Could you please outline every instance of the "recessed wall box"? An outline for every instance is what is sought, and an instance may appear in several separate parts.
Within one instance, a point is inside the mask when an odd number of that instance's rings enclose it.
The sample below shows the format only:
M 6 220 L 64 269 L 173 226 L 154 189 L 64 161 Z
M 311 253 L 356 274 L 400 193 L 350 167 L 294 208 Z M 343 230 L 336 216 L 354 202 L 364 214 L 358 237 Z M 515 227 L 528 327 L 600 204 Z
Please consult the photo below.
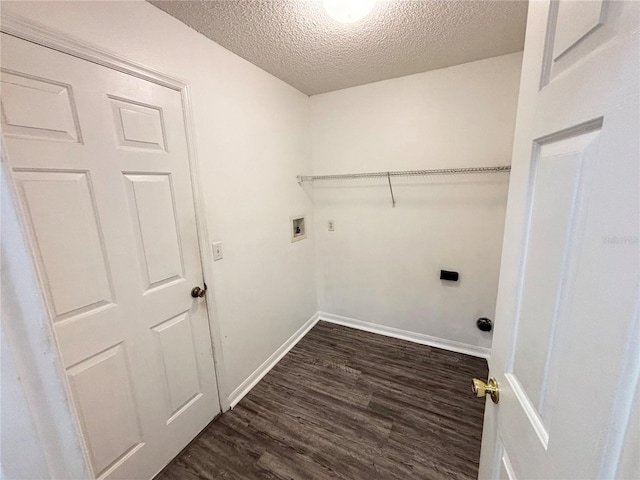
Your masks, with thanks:
M 290 221 L 291 225 L 291 242 L 295 242 L 306 238 L 306 232 L 305 219 L 304 215 L 300 216 L 291 217 Z

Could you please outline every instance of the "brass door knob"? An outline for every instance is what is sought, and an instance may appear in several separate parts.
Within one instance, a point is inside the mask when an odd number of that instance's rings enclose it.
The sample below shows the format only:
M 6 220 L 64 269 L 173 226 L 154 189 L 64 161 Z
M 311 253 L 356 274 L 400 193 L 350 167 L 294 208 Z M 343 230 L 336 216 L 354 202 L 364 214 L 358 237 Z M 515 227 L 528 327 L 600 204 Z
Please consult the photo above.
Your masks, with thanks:
M 200 288 L 199 286 L 194 287 L 191 291 L 191 296 L 194 298 L 201 298 L 205 296 L 207 289 L 206 283 L 205 285 L 204 283 L 204 288 Z
M 493 402 L 497 404 L 499 401 L 499 391 L 498 384 L 494 377 L 490 377 L 487 384 L 481 380 L 474 378 L 472 382 L 472 390 L 475 395 L 480 398 L 484 397 L 489 394 Z

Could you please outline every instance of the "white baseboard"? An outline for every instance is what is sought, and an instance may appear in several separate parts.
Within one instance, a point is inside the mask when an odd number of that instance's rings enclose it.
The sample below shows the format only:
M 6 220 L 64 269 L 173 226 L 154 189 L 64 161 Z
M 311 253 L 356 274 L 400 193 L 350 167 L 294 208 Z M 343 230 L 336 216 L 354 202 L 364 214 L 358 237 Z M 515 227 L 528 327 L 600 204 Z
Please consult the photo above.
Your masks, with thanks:
M 262 364 L 239 386 L 230 394 L 229 399 L 230 408 L 234 408 L 241 399 L 280 361 L 315 325 L 318 321 L 319 317 L 319 312 L 315 314 L 301 327 Z
M 324 321 L 369 332 L 383 335 L 408 341 L 420 344 L 427 345 L 446 350 L 482 358 L 489 359 L 492 350 L 487 348 L 427 335 L 403 330 L 396 328 L 323 312 L 319 312 L 319 319 Z
M 314 326 L 320 320 L 373 333 L 387 336 L 455 352 L 488 359 L 491 353 L 490 349 L 422 334 L 407 331 L 396 328 L 323 312 L 317 312 L 303 325 L 239 386 L 229 395 L 229 402 L 231 409 L 235 406 Z

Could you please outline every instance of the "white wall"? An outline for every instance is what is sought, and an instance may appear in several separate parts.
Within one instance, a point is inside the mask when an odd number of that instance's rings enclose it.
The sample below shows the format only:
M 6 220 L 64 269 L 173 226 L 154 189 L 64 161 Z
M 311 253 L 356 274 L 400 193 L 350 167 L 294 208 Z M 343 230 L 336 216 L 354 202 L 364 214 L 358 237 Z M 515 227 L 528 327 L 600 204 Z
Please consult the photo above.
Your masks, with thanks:
M 214 293 L 221 331 L 226 370 L 227 393 L 233 391 L 317 310 L 314 268 L 313 231 L 302 242 L 290 243 L 289 217 L 301 213 L 312 214 L 312 204 L 294 181 L 299 171 L 311 169 L 308 132 L 308 97 L 262 70 L 219 46 L 145 1 L 97 2 L 2 2 L 2 13 L 11 12 L 113 52 L 158 71 L 185 80 L 190 84 L 198 155 L 210 240 L 223 242 L 224 259 L 214 263 Z
M 479 331 L 474 324 L 478 316 L 494 316 L 507 194 L 508 174 L 393 180 L 397 206 L 393 210 L 386 180 L 350 180 L 315 185 L 313 191 L 315 215 L 319 306 L 321 311 L 480 347 L 491 347 L 491 335 Z M 313 174 L 503 165 L 510 164 L 522 54 L 518 53 L 310 97 Z M 460 271 L 460 282 L 452 283 L 439 280 L 439 269 Z M 327 222 L 335 220 L 335 232 L 327 231 Z

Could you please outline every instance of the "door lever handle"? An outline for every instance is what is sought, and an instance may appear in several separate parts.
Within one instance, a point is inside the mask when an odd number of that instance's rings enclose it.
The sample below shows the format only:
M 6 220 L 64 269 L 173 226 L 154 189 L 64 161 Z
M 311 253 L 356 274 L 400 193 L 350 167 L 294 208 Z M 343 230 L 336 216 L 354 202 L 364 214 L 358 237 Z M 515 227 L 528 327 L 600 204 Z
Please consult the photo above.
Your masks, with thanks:
M 476 378 L 472 379 L 472 392 L 479 398 L 485 397 L 488 393 L 489 394 L 493 402 L 497 404 L 499 401 L 499 389 L 498 384 L 494 377 L 488 379 L 488 384 Z
M 203 289 L 198 286 L 194 287 L 191 291 L 191 296 L 194 298 L 201 298 L 205 296 L 207 289 L 206 282 Z

